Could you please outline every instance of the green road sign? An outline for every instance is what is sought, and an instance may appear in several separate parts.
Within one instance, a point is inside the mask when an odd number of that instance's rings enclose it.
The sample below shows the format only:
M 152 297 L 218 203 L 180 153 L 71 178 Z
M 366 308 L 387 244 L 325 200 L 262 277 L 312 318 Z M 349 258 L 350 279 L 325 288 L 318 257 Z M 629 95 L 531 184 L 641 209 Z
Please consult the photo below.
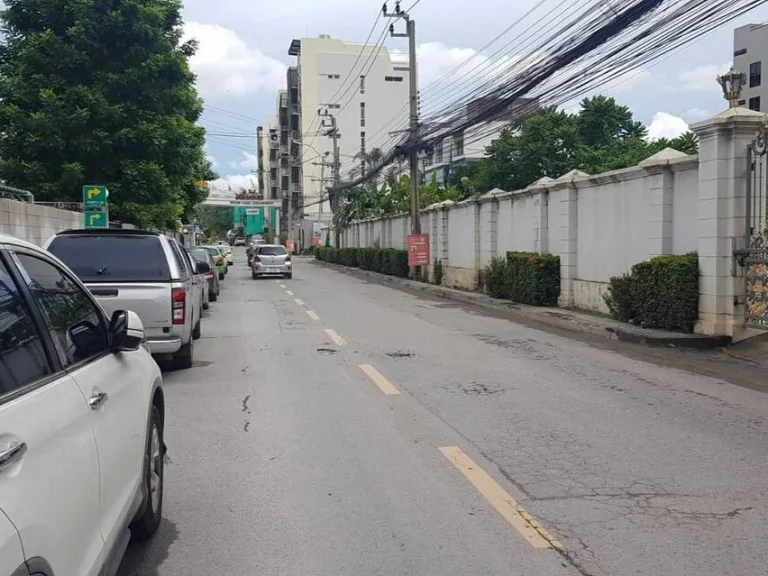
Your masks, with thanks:
M 84 214 L 85 228 L 89 229 L 108 228 L 108 213 L 100 211 L 86 211 Z
M 107 206 L 107 189 L 105 186 L 97 185 L 89 185 L 83 187 L 83 203 L 86 208 L 105 207 Z

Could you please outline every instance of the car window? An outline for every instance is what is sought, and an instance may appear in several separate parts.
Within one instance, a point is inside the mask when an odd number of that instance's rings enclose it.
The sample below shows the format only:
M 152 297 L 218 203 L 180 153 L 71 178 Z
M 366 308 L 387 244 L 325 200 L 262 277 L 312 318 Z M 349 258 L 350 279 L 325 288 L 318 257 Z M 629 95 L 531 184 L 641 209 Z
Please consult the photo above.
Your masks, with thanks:
M 50 374 L 51 370 L 40 335 L 33 321 L 32 317 L 4 263 L 0 260 L 0 395 L 4 395 L 34 382 Z
M 287 250 L 281 246 L 262 246 L 259 250 L 259 255 L 274 256 L 283 255 L 287 254 Z
M 171 250 L 173 254 L 174 261 L 175 261 L 180 273 L 180 277 L 183 278 L 187 276 L 191 273 L 186 257 L 182 253 L 184 249 L 179 247 L 174 241 L 170 241 Z
M 210 263 L 210 256 L 207 250 L 201 249 L 196 249 L 189 252 L 197 262 Z
M 60 235 L 53 240 L 48 250 L 65 263 L 84 283 L 132 282 L 170 282 L 170 272 L 165 254 L 158 236 L 122 235 L 83 235 Z
M 103 313 L 80 286 L 74 280 L 53 264 L 38 257 L 26 254 L 17 254 L 16 257 L 33 299 L 40 310 L 53 339 L 58 354 L 65 368 L 103 353 L 109 349 L 107 329 Z

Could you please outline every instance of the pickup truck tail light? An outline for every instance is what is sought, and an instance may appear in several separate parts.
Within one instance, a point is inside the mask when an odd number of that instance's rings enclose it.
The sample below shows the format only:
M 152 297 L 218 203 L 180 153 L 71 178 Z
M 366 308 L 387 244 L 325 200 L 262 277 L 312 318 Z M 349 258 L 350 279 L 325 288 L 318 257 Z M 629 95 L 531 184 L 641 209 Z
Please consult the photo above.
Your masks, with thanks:
M 260 258 L 259 256 L 254 254 L 252 257 L 252 262 L 260 262 Z
M 185 323 L 186 303 L 186 294 L 183 288 L 172 288 L 172 323 L 175 325 L 182 325 Z
M 292 255 L 288 254 L 285 259 L 286 264 L 287 263 L 291 262 L 291 256 Z

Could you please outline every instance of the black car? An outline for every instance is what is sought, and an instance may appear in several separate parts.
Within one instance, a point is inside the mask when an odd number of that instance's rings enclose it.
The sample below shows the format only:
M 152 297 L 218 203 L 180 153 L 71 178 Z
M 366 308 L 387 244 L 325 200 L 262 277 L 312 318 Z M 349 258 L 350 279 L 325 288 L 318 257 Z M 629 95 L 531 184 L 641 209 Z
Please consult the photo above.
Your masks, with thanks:
M 194 248 L 189 250 L 190 254 L 196 261 L 206 263 L 210 266 L 211 272 L 206 276 L 209 287 L 209 301 L 214 303 L 218 299 L 220 288 L 220 282 L 215 263 L 211 254 L 207 249 L 201 248 Z

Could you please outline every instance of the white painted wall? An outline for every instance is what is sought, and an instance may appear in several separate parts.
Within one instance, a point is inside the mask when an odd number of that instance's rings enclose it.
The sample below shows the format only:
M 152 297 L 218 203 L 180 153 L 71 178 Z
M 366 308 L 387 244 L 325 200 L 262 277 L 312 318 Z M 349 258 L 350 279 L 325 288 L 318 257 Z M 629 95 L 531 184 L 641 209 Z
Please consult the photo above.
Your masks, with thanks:
M 445 284 L 472 290 L 476 279 L 475 258 L 477 252 L 481 266 L 495 254 L 502 255 L 509 251 L 537 251 L 542 244 L 548 253 L 561 255 L 561 265 L 565 265 L 569 221 L 568 214 L 575 210 L 575 231 L 571 237 L 576 239 L 575 276 L 571 285 L 572 299 L 567 305 L 606 313 L 603 297 L 610 277 L 628 272 L 633 264 L 646 260 L 653 254 L 654 242 L 652 228 L 654 194 L 651 185 L 653 173 L 650 167 L 633 167 L 595 176 L 573 174 L 512 193 L 500 191 L 494 195 L 445 207 L 435 206 L 422 212 L 422 231 L 430 235 L 431 257 L 443 260 Z M 672 253 L 683 253 L 696 250 L 698 241 L 698 191 L 699 173 L 697 156 L 662 161 L 672 183 Z M 382 221 L 372 221 L 352 226 L 369 226 L 373 236 L 380 238 L 381 247 L 405 248 L 405 236 L 410 230 L 410 217 L 403 215 L 390 218 L 391 233 L 383 237 L 379 231 L 384 229 Z M 474 219 L 476 206 L 479 210 L 479 220 Z M 571 204 L 574 189 L 575 207 Z M 350 245 L 355 245 L 352 233 Z
M 51 236 L 59 232 L 69 229 L 83 228 L 83 213 L 60 210 L 55 208 L 5 199 L 0 199 L 0 232 L 19 238 L 40 246 Z

